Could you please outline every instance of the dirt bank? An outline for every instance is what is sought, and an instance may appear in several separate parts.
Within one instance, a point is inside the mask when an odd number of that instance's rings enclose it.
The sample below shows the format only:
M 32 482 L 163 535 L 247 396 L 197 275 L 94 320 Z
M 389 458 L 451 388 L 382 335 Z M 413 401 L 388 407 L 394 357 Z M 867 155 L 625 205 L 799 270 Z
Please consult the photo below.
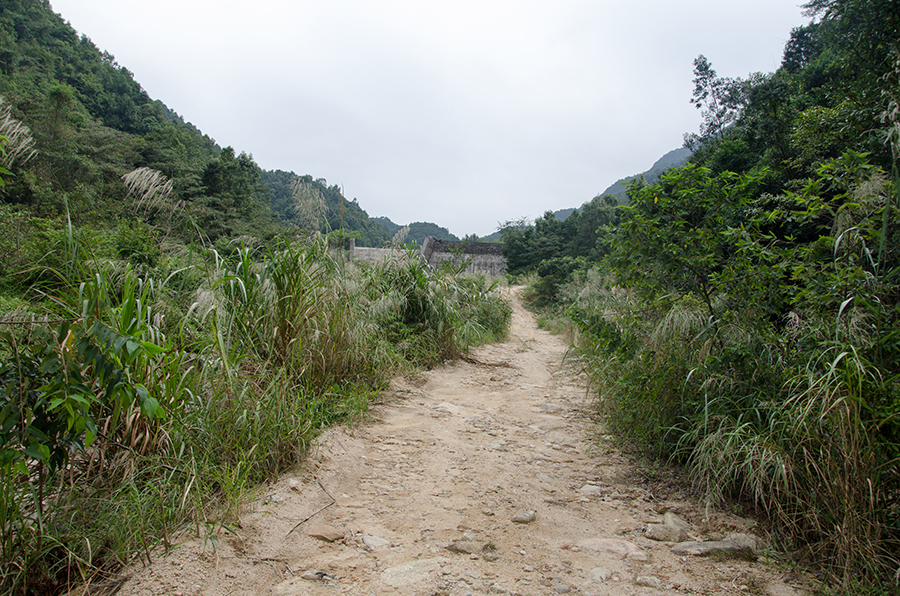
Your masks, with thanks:
M 537 329 L 533 317 L 517 301 L 509 341 L 476 349 L 469 360 L 456 362 L 421 375 L 415 383 L 400 379 L 372 412 L 373 420 L 357 427 L 330 429 L 303 470 L 280 479 L 249 506 L 234 534 L 220 530 L 218 538 L 187 541 L 149 566 L 134 569 L 119 595 L 382 594 L 462 596 L 469 594 L 764 594 L 790 596 L 800 593 L 799 580 L 758 553 L 703 556 L 673 553 L 674 542 L 721 540 L 732 534 L 753 534 L 752 523 L 736 516 L 704 510 L 674 488 L 648 484 L 619 452 L 593 437 L 582 411 L 586 403 L 585 380 L 561 363 L 566 348 L 562 340 Z

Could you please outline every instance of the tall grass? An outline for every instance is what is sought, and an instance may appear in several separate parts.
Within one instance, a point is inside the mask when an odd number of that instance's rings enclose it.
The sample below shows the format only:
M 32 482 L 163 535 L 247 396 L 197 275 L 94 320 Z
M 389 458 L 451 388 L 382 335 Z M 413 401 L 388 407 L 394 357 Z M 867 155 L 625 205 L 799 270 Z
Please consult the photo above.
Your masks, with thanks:
M 900 500 L 900 446 L 897 375 L 891 363 L 871 360 L 887 336 L 875 321 L 892 318 L 860 310 L 895 308 L 878 302 L 861 309 L 845 308 L 841 320 L 791 313 L 785 334 L 761 334 L 747 310 L 737 316 L 722 316 L 714 327 L 701 304 L 689 295 L 645 302 L 623 289 L 612 287 L 595 271 L 586 283 L 567 289 L 574 305 L 569 312 L 578 328 L 577 349 L 597 388 L 597 407 L 608 427 L 629 444 L 655 456 L 686 462 L 695 483 L 712 505 L 735 498 L 764 515 L 781 546 L 827 571 L 826 576 L 847 589 L 856 582 L 868 585 L 885 581 L 896 585 L 900 563 Z
M 70 223 L 59 245 L 58 267 L 33 277 L 45 283 L 32 289 L 49 311 L 0 320 L 0 592 L 15 594 L 59 593 L 74 584 L 113 576 L 126 562 L 151 560 L 187 527 L 207 536 L 237 522 L 248 490 L 298 463 L 323 426 L 362 415 L 370 399 L 395 375 L 456 356 L 470 346 L 504 334 L 511 310 L 484 280 L 463 280 L 432 270 L 413 257 L 375 267 L 357 266 L 332 257 L 324 241 L 278 244 L 257 253 L 242 247 L 229 254 L 181 247 L 162 256 L 160 268 L 144 268 L 142 275 L 113 257 L 91 254 L 87 240 Z
M 0 95 L 0 139 L 3 139 L 0 165 L 11 169 L 15 166 L 24 164 L 36 155 L 35 142 L 29 128 L 23 123 L 12 116 L 11 108 Z

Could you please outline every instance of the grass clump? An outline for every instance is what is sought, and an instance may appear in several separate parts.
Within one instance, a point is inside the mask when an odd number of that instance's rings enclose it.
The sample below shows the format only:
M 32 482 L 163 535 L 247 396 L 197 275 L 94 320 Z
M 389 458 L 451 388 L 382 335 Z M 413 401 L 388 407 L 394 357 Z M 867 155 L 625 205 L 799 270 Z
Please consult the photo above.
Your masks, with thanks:
M 884 215 L 897 189 L 859 154 L 847 154 L 820 167 L 815 180 L 789 197 L 752 197 L 757 174 L 737 175 L 688 167 L 665 176 L 661 184 L 635 189 L 631 206 L 623 209 L 622 226 L 612 254 L 602 265 L 562 290 L 570 302 L 569 315 L 577 328 L 577 347 L 597 389 L 597 408 L 611 430 L 642 452 L 687 464 L 694 481 L 713 505 L 731 497 L 771 520 L 776 541 L 802 559 L 822 568 L 830 583 L 847 588 L 856 584 L 897 586 L 900 544 L 900 467 L 900 354 L 896 340 L 900 298 L 896 225 L 884 225 Z M 872 248 L 883 245 L 883 256 L 876 262 Z
M 275 241 L 270 247 L 243 244 L 227 253 L 141 237 L 139 251 L 122 251 L 123 227 L 96 242 L 69 223 L 58 237 L 52 268 L 39 262 L 18 279 L 32 296 L 26 316 L 20 300 L 4 298 L 0 337 L 0 592 L 15 594 L 55 594 L 86 581 L 111 577 L 127 562 L 154 557 L 159 547 L 168 548 L 185 527 L 212 538 L 236 522 L 249 489 L 298 463 L 318 432 L 328 424 L 357 418 L 392 375 L 452 358 L 478 343 L 503 336 L 512 311 L 488 282 L 433 271 L 412 257 L 375 267 L 350 265 L 332 254 L 323 240 Z M 149 248 L 159 250 L 149 262 L 142 257 Z

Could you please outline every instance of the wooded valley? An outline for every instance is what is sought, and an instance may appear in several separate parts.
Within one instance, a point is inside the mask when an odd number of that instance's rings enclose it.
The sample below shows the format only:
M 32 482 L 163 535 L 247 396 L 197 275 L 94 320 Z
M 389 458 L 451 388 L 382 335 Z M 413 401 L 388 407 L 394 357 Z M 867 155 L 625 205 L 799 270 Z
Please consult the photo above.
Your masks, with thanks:
M 0 26 L 0 591 L 16 594 L 56 594 L 72 584 L 113 574 L 125 563 L 171 545 L 174 531 L 188 525 L 214 542 L 236 519 L 241 500 L 251 486 L 295 464 L 322 425 L 356 417 L 391 377 L 458 356 L 471 346 L 503 337 L 512 312 L 487 279 L 459 277 L 459 269 L 431 270 L 413 254 L 373 267 L 347 263 L 335 249 L 352 237 L 360 247 L 388 245 L 400 226 L 372 218 L 338 186 L 309 175 L 262 170 L 251 156 L 220 145 L 142 89 L 127 69 L 71 28 L 46 0 L 2 0 Z M 694 60 L 694 97 L 703 124 L 683 139 L 692 157 L 654 182 L 639 177 L 628 185 L 627 200 L 598 195 L 561 221 L 550 211 L 536 221 L 510 220 L 500 229 L 511 280 L 528 282 L 531 300 L 547 325 L 572 332 L 574 357 L 593 380 L 595 411 L 622 444 L 650 458 L 683 466 L 697 490 L 712 504 L 728 503 L 767 520 L 780 550 L 817 569 L 835 591 L 896 593 L 900 574 L 900 176 L 900 11 L 893 0 L 809 0 L 809 24 L 792 31 L 777 71 L 720 78 L 705 55 Z M 415 237 L 447 230 L 419 222 L 406 231 Z

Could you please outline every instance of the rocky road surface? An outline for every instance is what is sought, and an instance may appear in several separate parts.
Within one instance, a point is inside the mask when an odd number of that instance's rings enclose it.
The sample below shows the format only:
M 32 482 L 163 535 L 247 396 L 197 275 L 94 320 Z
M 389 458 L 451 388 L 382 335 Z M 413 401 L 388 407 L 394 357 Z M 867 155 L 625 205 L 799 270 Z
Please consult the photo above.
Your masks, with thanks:
M 187 540 L 148 566 L 131 569 L 120 595 L 373 595 L 473 596 L 483 594 L 555 595 L 760 594 L 788 596 L 804 593 L 802 578 L 773 562 L 748 519 L 702 508 L 675 484 L 648 480 L 632 462 L 600 437 L 585 412 L 590 404 L 585 379 L 564 362 L 564 340 L 537 329 L 533 316 L 522 308 L 514 291 L 515 313 L 508 341 L 475 349 L 468 360 L 453 362 L 411 380 L 399 379 L 371 413 L 374 419 L 352 427 L 333 428 L 325 433 L 304 468 L 277 480 L 248 506 L 233 534 L 221 529 L 215 538 Z

